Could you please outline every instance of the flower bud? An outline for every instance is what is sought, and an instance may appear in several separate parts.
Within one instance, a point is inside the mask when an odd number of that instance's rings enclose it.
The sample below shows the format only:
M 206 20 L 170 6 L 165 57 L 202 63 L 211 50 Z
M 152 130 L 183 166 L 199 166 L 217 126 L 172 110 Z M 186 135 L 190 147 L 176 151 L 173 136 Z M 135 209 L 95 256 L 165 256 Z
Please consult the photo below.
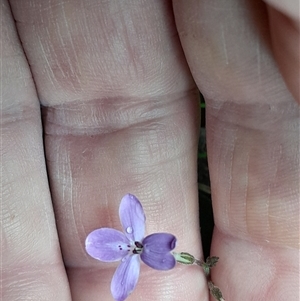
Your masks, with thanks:
M 190 265 L 194 264 L 196 260 L 194 256 L 190 254 L 185 252 L 180 252 L 182 253 L 173 253 L 174 256 L 176 261 L 183 264 Z

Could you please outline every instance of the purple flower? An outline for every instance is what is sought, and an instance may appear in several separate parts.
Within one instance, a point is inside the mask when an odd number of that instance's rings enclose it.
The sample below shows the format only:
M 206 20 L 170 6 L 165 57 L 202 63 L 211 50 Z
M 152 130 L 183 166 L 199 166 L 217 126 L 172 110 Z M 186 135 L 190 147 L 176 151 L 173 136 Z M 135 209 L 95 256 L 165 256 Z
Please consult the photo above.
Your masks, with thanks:
M 115 300 L 120 301 L 124 301 L 134 289 L 138 280 L 140 269 L 140 259 L 151 268 L 159 270 L 168 270 L 173 268 L 177 262 L 174 257 L 170 252 L 175 248 L 176 242 L 176 237 L 168 233 L 154 233 L 144 238 L 145 226 L 145 215 L 141 204 L 137 198 L 131 194 L 127 194 L 122 198 L 119 210 L 119 215 L 124 233 L 111 228 L 101 228 L 93 231 L 87 236 L 85 244 L 87 253 L 92 257 L 101 261 L 108 262 L 121 261 L 113 276 L 111 284 L 111 291 Z

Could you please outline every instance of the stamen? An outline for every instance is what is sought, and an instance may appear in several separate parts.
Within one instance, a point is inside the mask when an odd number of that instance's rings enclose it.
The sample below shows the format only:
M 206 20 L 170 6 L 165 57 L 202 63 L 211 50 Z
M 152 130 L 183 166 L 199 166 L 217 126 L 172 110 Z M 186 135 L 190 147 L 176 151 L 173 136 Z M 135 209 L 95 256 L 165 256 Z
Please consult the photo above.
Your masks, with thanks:
M 132 253 L 135 254 L 141 254 L 143 250 L 143 246 L 140 242 L 136 241 L 135 244 L 136 248 L 133 249 Z
M 137 248 L 143 248 L 143 246 L 140 242 L 136 241 L 135 244 Z

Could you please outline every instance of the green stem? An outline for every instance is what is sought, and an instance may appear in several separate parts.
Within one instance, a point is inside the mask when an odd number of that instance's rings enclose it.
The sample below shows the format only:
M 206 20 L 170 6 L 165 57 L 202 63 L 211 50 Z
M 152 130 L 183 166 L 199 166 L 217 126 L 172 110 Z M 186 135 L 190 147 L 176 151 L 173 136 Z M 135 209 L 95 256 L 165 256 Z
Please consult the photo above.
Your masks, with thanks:
M 214 284 L 211 279 L 210 272 L 212 267 L 214 267 L 217 263 L 219 258 L 215 256 L 209 257 L 205 261 L 196 259 L 194 256 L 188 253 L 184 252 L 179 253 L 173 252 L 176 261 L 183 264 L 188 265 L 196 265 L 200 266 L 203 270 L 207 279 L 208 287 L 213 297 L 218 301 L 225 301 L 225 299 L 223 298 L 221 290 L 216 286 Z

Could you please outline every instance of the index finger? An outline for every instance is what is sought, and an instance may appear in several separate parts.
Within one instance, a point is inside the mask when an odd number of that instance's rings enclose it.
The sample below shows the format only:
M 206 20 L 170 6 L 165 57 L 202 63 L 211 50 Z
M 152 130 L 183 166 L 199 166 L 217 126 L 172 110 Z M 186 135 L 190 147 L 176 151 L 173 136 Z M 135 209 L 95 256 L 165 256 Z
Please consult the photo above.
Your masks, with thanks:
M 29 1 L 24 1 L 13 6 L 17 20 L 23 24 L 20 33 L 32 70 L 43 107 L 46 152 L 51 189 L 62 250 L 69 277 L 73 300 L 99 300 L 99 294 L 103 300 L 112 300 L 109 289 L 109 284 L 116 265 L 104 264 L 91 259 L 84 250 L 84 240 L 88 233 L 95 228 L 106 227 L 120 228 L 118 217 L 118 207 L 121 197 L 129 192 L 139 197 L 143 204 L 147 217 L 147 232 L 170 232 L 177 236 L 179 249 L 187 249 L 200 257 L 200 244 L 197 203 L 196 156 L 198 133 L 198 92 L 190 75 L 179 42 L 173 18 L 171 2 L 126 1 L 126 5 L 119 1 L 74 1 L 70 2 L 54 1 L 49 7 L 47 1 L 31 6 Z M 143 266 L 138 286 L 130 300 L 139 300 L 142 295 L 144 300 L 183 299 L 198 300 L 200 295 L 207 297 L 204 275 L 198 270 L 182 268 L 163 273 Z

